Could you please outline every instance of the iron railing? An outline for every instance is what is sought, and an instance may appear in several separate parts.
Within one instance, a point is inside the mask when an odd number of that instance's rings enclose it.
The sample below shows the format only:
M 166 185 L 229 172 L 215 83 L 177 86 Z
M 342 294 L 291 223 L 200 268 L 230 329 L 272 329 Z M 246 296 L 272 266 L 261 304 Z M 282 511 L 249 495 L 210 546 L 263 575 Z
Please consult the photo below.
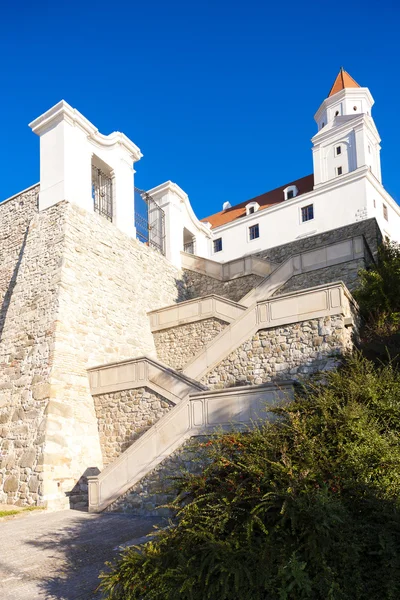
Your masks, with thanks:
M 105 173 L 99 168 L 92 164 L 92 196 L 94 203 L 94 210 L 111 222 L 113 221 L 113 191 L 112 178 Z
M 191 242 L 184 244 L 183 251 L 190 254 L 195 254 L 194 245 L 194 241 L 191 241 Z
M 142 242 L 154 248 L 165 256 L 165 216 L 164 212 L 153 198 L 145 191 L 135 187 L 135 225 L 137 238 Z

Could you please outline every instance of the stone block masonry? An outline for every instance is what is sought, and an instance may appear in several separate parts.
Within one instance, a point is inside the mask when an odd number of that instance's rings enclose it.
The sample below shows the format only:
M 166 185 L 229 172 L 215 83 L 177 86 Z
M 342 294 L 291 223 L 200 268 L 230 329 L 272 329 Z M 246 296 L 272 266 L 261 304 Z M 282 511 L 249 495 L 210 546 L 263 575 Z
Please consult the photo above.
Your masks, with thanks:
M 144 387 L 94 396 L 94 401 L 99 431 L 103 460 L 105 466 L 115 459 L 167 412 L 172 408 L 173 404 L 156 392 Z
M 281 263 L 291 256 L 305 251 L 312 250 L 324 245 L 331 244 L 356 236 L 363 235 L 367 243 L 372 256 L 375 260 L 377 257 L 378 246 L 382 243 L 382 235 L 378 225 L 376 219 L 372 218 L 314 235 L 311 235 L 295 241 L 271 248 L 255 254 L 257 257 L 270 260 L 277 263 Z
M 154 332 L 153 335 L 158 357 L 161 361 L 177 370 L 181 370 L 191 358 L 195 356 L 201 349 L 227 326 L 227 323 L 217 318 L 210 318 L 195 322 L 174 327 Z
M 126 236 L 112 224 L 95 214 L 90 214 L 65 201 L 37 214 L 37 187 L 0 204 L 0 275 L 2 304 L 0 327 L 0 432 L 1 436 L 0 501 L 21 504 L 47 503 L 54 508 L 68 507 L 68 493 L 89 467 L 102 467 L 102 458 L 93 399 L 90 394 L 86 369 L 90 366 L 145 354 L 157 355 L 146 312 L 185 298 L 184 283 L 180 272 L 153 250 Z
M 337 364 L 337 356 L 352 348 L 352 338 L 353 328 L 345 326 L 344 317 L 339 315 L 304 321 L 282 327 L 260 330 L 234 351 L 202 379 L 203 384 L 215 389 L 253 384 L 255 385 L 278 380 L 298 379 L 316 372 L 334 368 Z
M 358 259 L 350 261 L 293 276 L 290 280 L 275 292 L 274 296 L 278 296 L 286 293 L 304 289 L 337 281 L 343 281 L 351 292 L 358 288 L 359 283 L 358 274 L 360 270 L 366 268 L 366 263 L 364 259 Z
M 197 436 L 191 438 L 172 454 L 165 459 L 130 489 L 107 507 L 106 512 L 120 512 L 142 517 L 158 517 L 163 516 L 168 517 L 173 515 L 172 511 L 165 506 L 173 501 L 176 497 L 176 492 L 174 485 L 183 472 L 195 473 L 202 468 L 201 449 L 201 444 L 209 438 L 202 436 Z
M 264 279 L 257 275 L 248 275 L 227 281 L 223 281 L 201 273 L 183 268 L 183 277 L 185 284 L 188 299 L 196 298 L 216 294 L 233 301 L 237 302 Z

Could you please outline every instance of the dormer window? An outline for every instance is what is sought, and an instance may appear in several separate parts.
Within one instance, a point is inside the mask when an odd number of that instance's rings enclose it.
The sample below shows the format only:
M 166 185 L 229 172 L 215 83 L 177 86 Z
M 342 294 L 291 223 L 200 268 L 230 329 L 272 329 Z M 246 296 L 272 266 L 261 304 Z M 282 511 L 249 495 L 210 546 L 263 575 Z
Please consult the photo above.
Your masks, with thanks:
M 249 215 L 254 213 L 258 211 L 260 207 L 260 205 L 256 202 L 251 202 L 246 205 L 246 215 Z
M 284 193 L 284 200 L 288 200 L 293 198 L 297 196 L 298 194 L 298 189 L 296 185 L 286 187 L 283 191 Z

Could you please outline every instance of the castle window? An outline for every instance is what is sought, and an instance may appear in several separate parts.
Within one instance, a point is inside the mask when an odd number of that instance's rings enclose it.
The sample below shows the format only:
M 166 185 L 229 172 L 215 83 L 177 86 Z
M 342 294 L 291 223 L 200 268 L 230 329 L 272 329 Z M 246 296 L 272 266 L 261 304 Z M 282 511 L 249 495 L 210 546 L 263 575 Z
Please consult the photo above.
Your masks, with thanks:
M 113 218 L 113 194 L 112 177 L 108 175 L 101 169 L 94 164 L 92 164 L 92 197 L 94 204 L 94 211 L 96 212 L 108 220 L 112 222 Z
M 260 205 L 255 201 L 251 202 L 246 205 L 246 215 L 254 214 L 260 207 Z
M 386 205 L 384 203 L 383 206 L 383 213 L 384 219 L 388 221 L 388 210 Z
M 337 146 L 335 150 L 336 154 L 336 156 L 337 156 L 341 154 L 341 146 Z
M 314 219 L 313 206 L 312 204 L 301 208 L 301 214 L 302 222 L 304 222 Z
M 343 171 L 342 166 L 338 166 L 340 167 L 337 167 L 336 172 L 337 170 L 337 176 L 338 176 L 342 175 Z
M 216 253 L 222 251 L 222 238 L 219 238 L 213 241 L 213 245 L 214 253 Z
M 296 185 L 292 185 L 287 187 L 283 190 L 284 194 L 284 199 L 287 200 L 291 199 L 297 196 L 298 194 L 298 189 Z
M 250 241 L 255 239 L 258 238 L 259 238 L 259 226 L 257 223 L 256 225 L 250 226 L 249 229 L 249 239 Z

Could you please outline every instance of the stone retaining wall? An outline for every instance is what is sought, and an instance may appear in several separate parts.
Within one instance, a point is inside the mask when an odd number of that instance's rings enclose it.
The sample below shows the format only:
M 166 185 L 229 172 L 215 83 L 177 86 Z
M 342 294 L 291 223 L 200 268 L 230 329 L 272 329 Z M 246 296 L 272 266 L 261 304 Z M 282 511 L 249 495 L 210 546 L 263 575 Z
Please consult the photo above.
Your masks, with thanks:
M 212 294 L 216 294 L 233 301 L 237 302 L 264 279 L 257 275 L 249 275 L 230 280 L 224 282 L 204 274 L 193 271 L 187 269 L 183 269 L 183 277 L 185 284 L 188 299 L 206 296 Z
M 305 321 L 282 327 L 260 330 L 208 373 L 201 381 L 211 389 L 217 389 L 242 385 L 256 385 L 281 379 L 297 379 L 315 372 L 334 368 L 337 364 L 337 356 L 352 348 L 352 327 L 345 327 L 343 316 L 339 315 Z
M 200 444 L 209 439 L 204 436 L 198 436 L 195 438 L 191 438 L 170 456 L 162 461 L 159 465 L 144 477 L 128 491 L 107 507 L 106 512 L 126 512 L 136 516 L 145 517 L 153 516 L 158 517 L 163 516 L 168 517 L 173 515 L 172 511 L 163 506 L 170 503 L 175 499 L 176 495 L 173 485 L 184 471 L 195 472 L 201 468 L 200 454 L 201 450 Z
M 23 505 L 41 503 L 44 485 L 44 454 L 46 426 L 46 408 L 48 402 L 52 355 L 55 341 L 55 325 L 58 306 L 57 293 L 61 275 L 60 270 L 65 224 L 60 207 L 53 207 L 40 216 L 37 211 L 38 185 L 14 198 L 0 204 L 0 413 L 0 503 Z
M 172 403 L 157 393 L 145 387 L 94 396 L 94 402 L 97 419 L 104 466 L 113 461 L 157 421 L 173 407 Z
M 185 288 L 181 273 L 159 254 L 137 241 L 126 236 L 113 225 L 98 215 L 88 213 L 64 201 L 42 212 L 37 212 L 37 187 L 0 205 L 0 302 L 0 433 L 1 437 L 0 502 L 23 504 L 47 503 L 55 509 L 69 506 L 67 495 L 89 467 L 103 467 L 95 412 L 86 370 L 90 366 L 146 354 L 157 355 L 146 312 L 185 299 Z
M 314 286 L 326 284 L 338 281 L 343 281 L 350 291 L 354 291 L 358 286 L 358 272 L 366 267 L 366 263 L 364 259 L 359 259 L 308 272 L 293 276 L 289 281 L 276 291 L 273 295 L 276 296 L 289 292 L 306 289 Z
M 158 357 L 161 361 L 177 370 L 181 370 L 189 360 L 195 356 L 206 344 L 219 334 L 227 325 L 227 323 L 217 318 L 210 318 L 195 322 L 174 327 L 158 331 L 153 333 L 156 348 Z
M 382 242 L 382 236 L 379 227 L 375 218 L 371 218 L 339 228 L 303 238 L 283 245 L 278 246 L 256 253 L 255 256 L 265 259 L 271 260 L 272 262 L 281 263 L 291 256 L 306 251 L 314 249 L 328 244 L 332 244 L 356 236 L 363 235 L 365 238 L 373 257 L 377 258 L 378 245 Z

